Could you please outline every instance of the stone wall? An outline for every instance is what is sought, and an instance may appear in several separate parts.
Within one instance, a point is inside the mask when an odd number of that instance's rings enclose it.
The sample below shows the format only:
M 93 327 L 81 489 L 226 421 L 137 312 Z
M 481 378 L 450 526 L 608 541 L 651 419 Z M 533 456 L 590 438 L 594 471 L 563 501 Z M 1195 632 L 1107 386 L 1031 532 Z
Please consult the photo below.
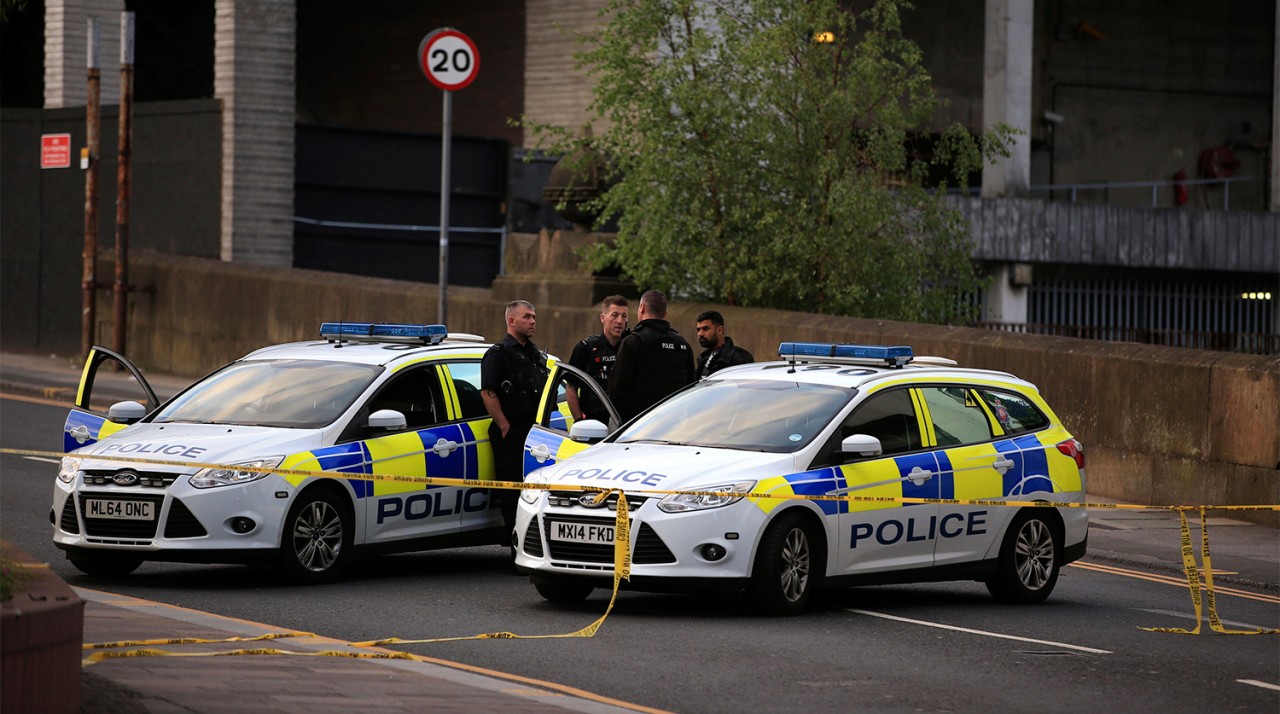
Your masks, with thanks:
M 674 326 L 691 336 L 695 315 L 713 306 L 724 314 L 729 334 L 761 360 L 774 358 L 779 341 L 796 340 L 912 345 L 917 354 L 950 357 L 965 366 L 1012 372 L 1036 384 L 1064 422 L 1086 445 L 1088 491 L 1100 496 L 1153 505 L 1277 504 L 1280 496 L 1280 358 L 949 327 L 676 302 L 668 315 Z M 143 290 L 130 296 L 129 354 L 143 369 L 197 377 L 256 348 L 273 343 L 315 337 L 320 323 L 331 320 L 432 322 L 437 314 L 435 285 L 141 253 L 133 258 L 131 277 Z M 565 357 L 577 340 L 599 328 L 598 311 L 591 301 L 621 285 L 590 276 L 574 266 L 572 247 L 582 242 L 571 236 L 518 236 L 512 241 L 507 264 L 528 272 L 499 278 L 492 289 L 450 287 L 450 329 L 497 339 L 503 334 L 502 309 L 508 299 L 525 296 L 535 300 L 539 319 L 536 343 Z M 1280 520 L 1276 512 L 1236 512 L 1233 516 L 1277 526 Z M 109 345 L 111 311 L 104 301 L 98 339 Z M 99 274 L 111 274 L 112 266 L 104 259 Z

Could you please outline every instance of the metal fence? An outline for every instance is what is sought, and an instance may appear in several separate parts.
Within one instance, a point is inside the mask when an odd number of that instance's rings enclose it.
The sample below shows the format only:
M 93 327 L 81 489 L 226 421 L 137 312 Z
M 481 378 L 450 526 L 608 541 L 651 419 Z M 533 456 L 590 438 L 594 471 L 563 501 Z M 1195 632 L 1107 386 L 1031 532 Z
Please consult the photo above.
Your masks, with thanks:
M 1237 352 L 1264 355 L 1280 354 L 1280 336 L 1276 330 L 1276 301 L 1280 299 L 1280 286 L 1244 289 L 1225 281 L 1192 283 L 1159 281 L 1049 279 L 1037 282 L 1028 289 L 1028 323 L 978 323 L 987 329 Z

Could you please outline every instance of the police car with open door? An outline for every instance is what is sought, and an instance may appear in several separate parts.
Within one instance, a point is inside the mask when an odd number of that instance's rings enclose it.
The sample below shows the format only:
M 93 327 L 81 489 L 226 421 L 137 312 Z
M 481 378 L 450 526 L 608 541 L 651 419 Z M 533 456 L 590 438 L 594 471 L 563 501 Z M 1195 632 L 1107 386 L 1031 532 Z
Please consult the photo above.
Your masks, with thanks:
M 549 488 L 525 491 L 517 518 L 517 566 L 528 572 L 541 595 L 552 601 L 577 601 L 612 583 L 616 495 L 602 501 L 572 487 L 589 486 L 620 490 L 631 512 L 631 588 L 664 592 L 706 587 L 743 592 L 760 611 L 797 613 L 820 586 L 968 579 L 982 581 L 996 598 L 1011 602 L 1040 602 L 1053 590 L 1062 567 L 1085 554 L 1089 519 L 1084 508 L 1012 506 L 938 502 L 949 500 L 1084 502 L 1084 451 L 1030 383 L 1004 372 L 958 368 L 953 361 L 927 357 L 913 362 L 910 348 L 783 342 L 779 360 L 724 369 L 663 401 L 589 449 L 532 472 L 526 480 Z M 587 420 L 572 429 L 583 436 L 603 436 L 606 429 Z M 781 499 L 762 495 L 860 498 Z M 907 503 L 902 499 L 929 499 L 935 502 Z
M 64 427 L 65 456 L 55 483 L 51 513 L 54 542 L 81 571 L 99 575 L 126 575 L 145 561 L 275 564 L 288 580 L 320 583 L 334 578 L 355 554 L 511 542 L 489 488 L 424 485 L 416 482 L 274 473 L 271 469 L 484 480 L 493 480 L 493 461 L 488 439 L 489 418 L 480 395 L 480 362 L 487 346 L 479 336 L 451 334 L 441 325 L 325 323 L 320 339 L 263 348 L 210 374 L 161 405 L 137 368 L 121 355 L 96 346 L 86 362 L 77 399 Z M 115 403 L 105 413 L 91 401 L 96 374 L 113 364 L 131 374 L 140 389 L 140 400 Z M 568 433 L 562 394 L 543 400 L 544 434 Z M 590 378 L 548 357 L 556 383 L 593 388 Z

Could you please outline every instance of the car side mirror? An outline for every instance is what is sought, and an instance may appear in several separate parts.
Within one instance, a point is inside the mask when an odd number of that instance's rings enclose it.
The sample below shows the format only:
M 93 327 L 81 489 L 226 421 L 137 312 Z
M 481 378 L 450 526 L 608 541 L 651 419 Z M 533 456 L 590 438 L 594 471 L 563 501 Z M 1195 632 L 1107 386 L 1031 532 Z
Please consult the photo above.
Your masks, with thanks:
M 598 420 L 586 419 L 585 420 L 577 421 L 571 426 L 569 434 L 571 439 L 576 442 L 592 443 L 604 439 L 609 433 L 607 426 Z
M 384 429 L 390 431 L 395 431 L 404 430 L 407 424 L 405 415 L 399 411 L 388 409 L 384 409 L 373 412 L 369 417 L 368 427 L 372 429 Z
M 865 457 L 881 456 L 883 452 L 880 440 L 876 437 L 865 434 L 854 434 L 842 439 L 840 452 Z
M 135 401 L 122 401 L 114 404 L 109 408 L 108 419 L 114 423 L 131 424 L 137 422 L 146 415 L 146 408 L 141 404 Z

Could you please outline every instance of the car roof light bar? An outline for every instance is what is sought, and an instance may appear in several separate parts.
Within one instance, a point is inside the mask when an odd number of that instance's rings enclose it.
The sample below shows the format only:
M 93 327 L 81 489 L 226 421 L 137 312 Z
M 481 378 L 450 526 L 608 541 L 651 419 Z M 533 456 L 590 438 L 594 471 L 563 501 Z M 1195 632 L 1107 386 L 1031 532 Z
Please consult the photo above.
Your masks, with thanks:
M 892 368 L 899 368 L 910 362 L 914 356 L 910 346 L 889 346 L 799 342 L 782 342 L 779 347 L 779 356 L 793 363 L 810 362 L 845 364 L 884 364 Z
M 439 344 L 446 338 L 448 331 L 444 325 L 436 324 L 366 323 L 342 322 L 326 322 L 321 325 L 320 331 L 321 337 L 331 342 L 356 341 L 377 342 L 416 343 L 427 345 Z

